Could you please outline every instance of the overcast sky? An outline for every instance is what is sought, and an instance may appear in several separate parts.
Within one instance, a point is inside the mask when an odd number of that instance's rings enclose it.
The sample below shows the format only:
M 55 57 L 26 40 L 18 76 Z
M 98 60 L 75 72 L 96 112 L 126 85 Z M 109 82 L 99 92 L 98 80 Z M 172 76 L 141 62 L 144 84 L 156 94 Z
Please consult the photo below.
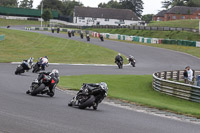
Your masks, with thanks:
M 146 14 L 157 14 L 158 11 L 163 9 L 161 8 L 162 4 L 161 6 L 161 1 L 162 1 L 164 0 L 143 0 L 144 3 L 143 8 L 144 6 L 143 15 Z M 111 0 L 77 0 L 75 1 L 79 1 L 83 3 L 85 7 L 86 6 L 93 7 L 97 7 L 99 3 L 104 2 L 106 3 Z M 40 4 L 41 0 L 32 0 L 34 1 L 33 4 L 34 8 L 35 8 Z

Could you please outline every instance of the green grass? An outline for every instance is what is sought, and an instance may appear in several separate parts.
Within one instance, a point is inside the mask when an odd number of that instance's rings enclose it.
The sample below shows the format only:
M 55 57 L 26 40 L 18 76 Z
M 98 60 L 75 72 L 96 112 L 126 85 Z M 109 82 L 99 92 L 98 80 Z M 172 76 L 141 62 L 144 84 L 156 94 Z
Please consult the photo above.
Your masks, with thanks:
M 9 26 L 16 25 L 40 25 L 40 21 L 25 20 L 16 20 L 2 19 L 0 17 L 0 26 L 6 26 L 11 25 Z
M 195 116 L 200 118 L 200 104 L 188 101 L 170 96 L 157 92 L 152 89 L 152 76 L 150 75 L 144 75 L 140 76 L 136 75 L 83 75 L 79 76 L 62 76 L 58 86 L 65 90 L 66 88 L 79 90 L 81 87 L 82 83 L 93 83 L 106 82 L 108 85 L 108 96 L 112 98 L 122 99 L 125 100 L 139 104 L 145 105 L 151 107 L 155 107 L 159 109 L 166 110 L 182 114 L 185 114 Z
M 47 55 L 49 58 L 49 62 L 66 63 L 81 63 L 88 64 L 86 63 L 93 64 L 93 63 L 100 64 L 112 64 L 114 63 L 114 59 L 117 54 L 115 51 L 105 48 L 87 43 L 80 42 L 71 40 L 53 37 L 35 33 L 21 31 L 4 29 L 0 29 L 0 34 L 5 34 L 5 39 L 4 41 L 0 41 L 0 62 L 7 62 L 20 61 L 24 59 L 26 59 L 32 56 L 36 59 L 39 57 Z
M 148 24 L 148 26 L 165 27 L 173 27 L 188 28 L 199 29 L 199 20 L 175 20 L 173 21 L 153 21 Z
M 170 39 L 185 40 L 200 41 L 200 35 L 197 33 L 182 31 L 184 32 L 180 31 L 157 31 L 141 30 L 134 30 L 123 28 L 121 29 L 87 29 L 89 30 L 98 32 L 103 33 L 119 34 L 126 35 L 138 36 L 154 38 L 161 38 Z

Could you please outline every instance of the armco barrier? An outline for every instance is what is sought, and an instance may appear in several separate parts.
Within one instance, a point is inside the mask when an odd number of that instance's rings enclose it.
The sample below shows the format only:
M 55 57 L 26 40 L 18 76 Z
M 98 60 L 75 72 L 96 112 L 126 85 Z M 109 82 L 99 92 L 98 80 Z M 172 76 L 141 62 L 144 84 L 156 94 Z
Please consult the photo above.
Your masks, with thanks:
M 5 40 L 5 35 L 0 35 L 0 41 L 3 40 Z
M 185 84 L 186 83 L 175 82 L 174 80 L 180 81 L 183 80 L 183 71 L 166 71 L 164 72 L 158 72 L 153 74 L 153 89 L 162 93 L 180 98 L 191 101 L 195 102 L 199 102 L 200 104 L 200 87 L 195 85 Z M 195 76 L 200 75 L 200 71 L 194 71 L 194 77 L 197 77 Z

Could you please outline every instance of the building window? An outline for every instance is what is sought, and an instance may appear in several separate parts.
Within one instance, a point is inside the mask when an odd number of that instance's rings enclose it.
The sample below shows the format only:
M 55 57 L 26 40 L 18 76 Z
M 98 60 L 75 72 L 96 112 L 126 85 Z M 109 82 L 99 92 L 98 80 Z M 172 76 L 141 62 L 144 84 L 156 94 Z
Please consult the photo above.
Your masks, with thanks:
M 185 16 L 180 17 L 183 19 L 185 19 Z
M 109 21 L 109 19 L 105 19 L 105 21 Z
M 172 16 L 172 19 L 176 19 L 176 16 Z
M 124 20 L 120 20 L 120 22 L 124 22 Z
M 84 20 L 86 18 L 84 17 L 80 17 L 78 18 Z
M 95 18 L 93 18 L 93 20 L 98 20 Z

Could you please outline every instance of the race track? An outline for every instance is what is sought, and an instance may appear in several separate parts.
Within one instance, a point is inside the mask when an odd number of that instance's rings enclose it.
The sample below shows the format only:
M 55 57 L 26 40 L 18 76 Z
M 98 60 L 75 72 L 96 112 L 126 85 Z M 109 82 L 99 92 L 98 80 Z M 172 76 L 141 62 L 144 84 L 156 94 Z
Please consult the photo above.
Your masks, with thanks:
M 67 106 L 68 102 L 73 96 L 57 90 L 54 98 L 50 98 L 45 96 L 41 96 L 33 97 L 25 94 L 31 83 L 38 75 L 29 72 L 21 75 L 13 75 L 17 65 L 16 64 L 2 63 L 0 65 L 0 91 L 1 89 L 0 98 L 0 132 L 11 133 L 134 133 L 199 133 L 200 129 L 199 125 L 187 122 L 170 119 L 133 111 L 104 104 L 100 104 L 97 111 L 89 110 L 81 110 Z M 114 41 L 109 41 L 107 40 L 103 43 L 96 39 L 92 38 L 90 43 L 112 49 L 126 55 L 133 54 L 136 58 L 138 67 L 134 68 L 127 66 L 120 71 L 116 66 L 96 66 L 66 65 L 52 65 L 46 70 L 51 70 L 53 67 L 59 69 L 61 75 L 99 74 L 151 74 L 157 71 L 182 69 L 187 65 L 189 65 L 196 70 L 200 65 L 200 59 L 185 54 L 163 49 L 156 48 L 137 45 Z M 60 34 L 54 34 L 47 32 L 36 31 L 45 34 L 66 38 L 66 35 Z M 74 37 L 73 39 L 80 41 L 79 37 Z

